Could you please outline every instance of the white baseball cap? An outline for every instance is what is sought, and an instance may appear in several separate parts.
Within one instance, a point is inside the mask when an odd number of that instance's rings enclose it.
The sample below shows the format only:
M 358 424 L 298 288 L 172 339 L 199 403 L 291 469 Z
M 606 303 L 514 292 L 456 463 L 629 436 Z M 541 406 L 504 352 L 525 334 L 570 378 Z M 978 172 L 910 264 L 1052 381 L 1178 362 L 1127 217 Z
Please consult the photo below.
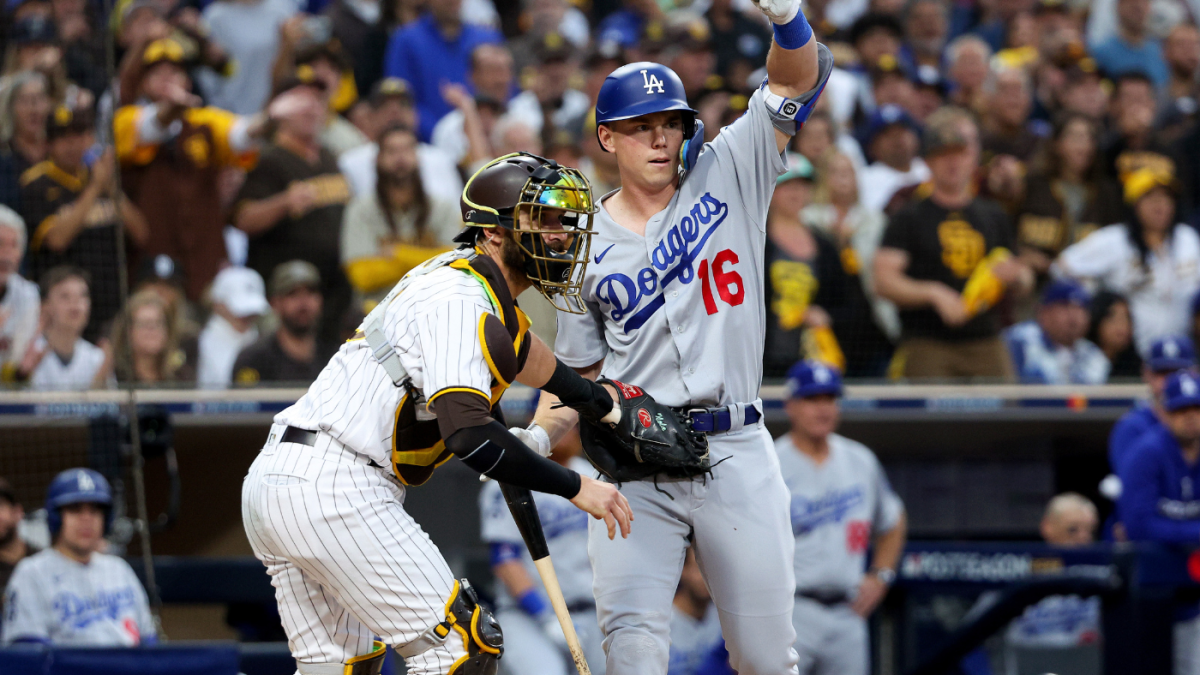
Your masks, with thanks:
M 233 315 L 240 318 L 249 316 L 265 314 L 269 309 L 269 303 L 265 296 L 265 285 L 261 276 L 254 270 L 243 267 L 228 267 L 219 272 L 213 282 L 210 295 L 213 302 L 225 305 Z

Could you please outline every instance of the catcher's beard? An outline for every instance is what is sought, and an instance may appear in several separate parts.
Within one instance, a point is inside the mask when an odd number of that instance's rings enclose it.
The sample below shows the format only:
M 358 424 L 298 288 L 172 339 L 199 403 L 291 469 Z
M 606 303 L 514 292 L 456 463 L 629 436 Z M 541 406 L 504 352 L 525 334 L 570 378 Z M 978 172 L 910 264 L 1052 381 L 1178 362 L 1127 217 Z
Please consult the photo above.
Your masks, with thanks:
M 500 249 L 500 255 L 501 261 L 508 269 L 516 271 L 523 271 L 525 266 L 525 255 L 516 240 L 517 234 L 510 230 L 502 230 L 502 235 Z

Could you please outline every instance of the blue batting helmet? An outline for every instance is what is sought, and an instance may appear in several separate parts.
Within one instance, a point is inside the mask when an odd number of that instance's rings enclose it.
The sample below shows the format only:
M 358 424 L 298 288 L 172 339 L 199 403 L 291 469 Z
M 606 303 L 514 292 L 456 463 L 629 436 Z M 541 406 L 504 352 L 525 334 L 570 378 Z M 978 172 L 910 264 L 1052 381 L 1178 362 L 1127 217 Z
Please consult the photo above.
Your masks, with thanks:
M 110 528 L 112 516 L 112 492 L 108 481 L 99 473 L 93 470 L 84 468 L 76 468 L 61 472 L 52 481 L 48 489 L 45 508 L 47 513 L 47 523 L 52 536 L 57 535 L 62 525 L 61 507 L 72 504 L 89 503 L 102 505 L 106 510 L 105 525 L 105 533 Z
M 688 104 L 683 85 L 677 74 L 667 66 L 651 62 L 634 62 L 621 67 L 609 74 L 598 93 L 595 111 L 597 130 L 601 124 L 633 118 L 653 113 L 669 111 L 681 111 L 683 118 L 685 142 L 681 152 L 684 169 L 690 169 L 703 143 L 703 125 L 696 119 L 697 111 Z

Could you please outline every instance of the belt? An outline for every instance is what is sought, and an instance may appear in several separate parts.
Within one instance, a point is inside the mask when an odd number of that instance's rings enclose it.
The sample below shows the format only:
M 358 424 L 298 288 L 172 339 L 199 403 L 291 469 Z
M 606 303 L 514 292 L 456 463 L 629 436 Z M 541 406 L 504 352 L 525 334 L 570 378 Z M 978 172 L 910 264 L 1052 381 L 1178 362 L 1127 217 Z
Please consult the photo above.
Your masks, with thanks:
M 798 590 L 795 597 L 811 600 L 827 607 L 833 607 L 846 604 L 850 602 L 851 598 L 850 594 L 844 591 L 828 590 Z
M 316 431 L 302 429 L 292 426 L 288 426 L 280 437 L 280 443 L 295 443 L 308 446 L 315 446 L 317 435 Z
M 711 409 L 690 409 L 686 411 L 692 421 L 693 430 L 707 433 L 719 433 L 729 431 L 732 426 L 732 417 L 730 407 Z M 744 409 L 744 426 L 750 426 L 756 424 L 761 417 L 760 412 L 753 405 L 747 404 Z
M 297 428 L 289 425 L 285 430 L 280 438 L 280 443 L 294 443 L 314 447 L 318 436 L 318 432 L 314 431 Z M 377 468 L 382 468 L 378 463 L 371 459 L 363 457 L 368 465 Z M 346 448 L 347 451 L 353 452 Z

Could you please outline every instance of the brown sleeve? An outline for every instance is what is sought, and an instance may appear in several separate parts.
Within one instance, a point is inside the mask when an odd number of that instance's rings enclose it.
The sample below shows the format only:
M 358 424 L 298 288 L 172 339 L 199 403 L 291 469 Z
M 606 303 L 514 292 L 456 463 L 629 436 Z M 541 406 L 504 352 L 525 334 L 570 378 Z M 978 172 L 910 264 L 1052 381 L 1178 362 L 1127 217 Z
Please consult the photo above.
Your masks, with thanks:
M 487 400 L 477 392 L 469 391 L 452 391 L 439 396 L 433 405 L 442 439 L 447 439 L 460 429 L 484 425 L 490 423 L 493 419 Z

